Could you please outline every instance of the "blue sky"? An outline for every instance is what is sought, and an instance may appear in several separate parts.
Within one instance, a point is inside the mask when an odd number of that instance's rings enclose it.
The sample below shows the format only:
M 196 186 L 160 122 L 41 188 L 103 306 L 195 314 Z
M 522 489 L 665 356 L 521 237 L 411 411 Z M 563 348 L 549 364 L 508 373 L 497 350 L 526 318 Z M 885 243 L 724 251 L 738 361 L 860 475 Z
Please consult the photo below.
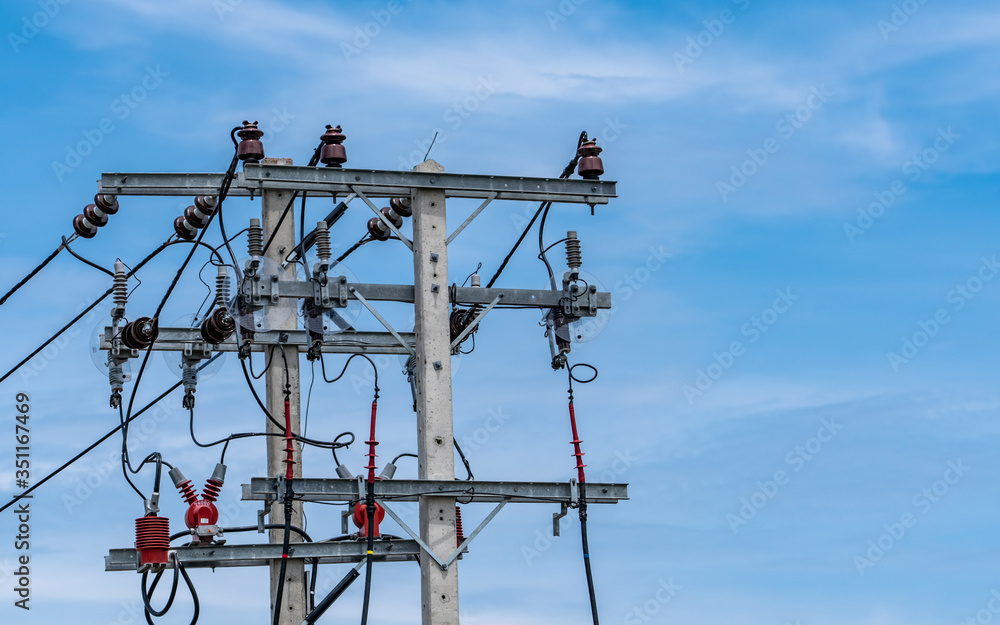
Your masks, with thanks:
M 1000 588 L 995 504 L 1000 397 L 995 389 L 1000 291 L 996 216 L 1000 15 L 990 2 L 580 2 L 370 2 L 51 0 L 2 5 L 5 210 L 0 232 L 5 284 L 12 284 L 53 249 L 94 194 L 101 171 L 222 171 L 232 157 L 227 131 L 245 118 L 260 120 L 267 154 L 306 162 L 326 124 L 343 125 L 350 167 L 401 170 L 419 161 L 437 131 L 432 157 L 454 172 L 554 177 L 570 158 L 581 129 L 600 139 L 606 171 L 621 196 L 592 216 L 576 205 L 554 206 L 545 234 L 551 242 L 571 228 L 581 233 L 585 267 L 613 293 L 616 305 L 606 328 L 572 355 L 601 369 L 597 382 L 576 390 L 590 477 L 630 482 L 630 502 L 591 508 L 591 541 L 601 612 L 606 623 L 866 624 L 991 622 L 991 593 Z M 32 611 L 14 608 L 13 580 L 0 568 L 0 619 L 18 623 L 130 623 L 139 592 L 136 575 L 102 571 L 107 549 L 129 546 L 141 503 L 114 469 L 116 442 L 110 441 L 38 492 L 33 502 Z M 455 430 L 482 479 L 568 480 L 572 475 L 563 375 L 554 373 L 533 311 L 492 312 L 455 376 Z M 553 540 L 548 506 L 508 506 L 460 564 L 463 623 L 573 623 L 589 618 L 575 519 Z M 41 476 L 112 427 L 118 416 L 107 408 L 107 382 L 89 360 L 88 338 L 110 304 L 0 387 L 8 416 L 19 391 L 32 395 L 33 475 Z M 4 372 L 109 284 L 100 273 L 62 255 L 0 309 L 8 329 L 0 367 Z M 189 199 L 122 198 L 122 209 L 96 237 L 73 247 L 98 263 L 135 262 L 165 239 Z M 477 268 L 489 277 L 523 227 L 527 203 L 494 203 L 450 250 L 453 282 Z M 262 427 L 234 357 L 198 388 L 198 429 L 205 438 Z M 205 619 L 261 622 L 267 609 L 264 570 L 194 571 Z M 158 449 L 197 483 L 210 474 L 218 453 L 192 446 L 176 393 L 132 444 L 134 456 Z M 348 382 L 314 388 L 308 432 L 318 437 L 365 426 L 370 384 L 360 368 Z M 415 427 L 407 387 L 395 358 L 380 361 L 383 455 L 413 451 Z M 392 564 L 375 569 L 374 622 L 419 622 L 419 577 L 413 565 Z M 234 523 L 253 523 L 256 507 L 239 502 L 239 484 L 264 473 L 262 442 L 233 443 L 222 503 Z M 388 244 L 364 246 L 347 263 L 363 282 L 403 283 L 413 278 L 405 248 Z M 143 269 L 130 309 L 154 309 L 182 256 L 174 250 Z M 546 281 L 528 238 L 499 285 L 539 289 Z M 168 321 L 192 313 L 206 293 L 191 269 L 163 313 Z M 368 210 L 354 203 L 333 234 L 335 248 L 346 248 L 362 234 Z M 157 356 L 136 400 L 149 400 L 176 379 Z M 13 438 L 0 444 L 0 491 L 14 493 Z M 310 533 L 340 533 L 336 509 L 309 511 Z M 227 201 L 227 222 L 242 225 L 260 210 L 256 200 Z M 13 557 L 14 517 L 0 515 L 0 564 Z M 303 458 L 308 474 L 333 475 L 331 458 L 311 449 Z M 353 620 L 360 613 L 360 589 L 352 589 L 330 614 Z M 169 491 L 163 506 L 178 529 L 184 507 Z M 448 218 L 458 224 L 476 205 L 454 200 Z M 406 326 L 406 308 L 386 306 L 390 322 Z M 354 445 L 343 457 L 360 468 L 363 450 Z M 320 219 L 330 207 L 310 202 L 309 219 Z M 169 622 L 188 622 L 183 598 Z M 488 513 L 467 505 L 466 526 Z

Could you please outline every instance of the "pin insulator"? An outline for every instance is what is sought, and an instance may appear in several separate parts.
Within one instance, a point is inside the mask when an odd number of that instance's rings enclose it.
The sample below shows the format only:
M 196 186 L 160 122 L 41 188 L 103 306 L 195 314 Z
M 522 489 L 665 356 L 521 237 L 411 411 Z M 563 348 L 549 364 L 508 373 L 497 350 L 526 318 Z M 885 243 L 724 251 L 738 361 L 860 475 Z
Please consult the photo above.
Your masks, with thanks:
M 347 138 L 342 132 L 341 125 L 335 126 L 326 125 L 327 131 L 320 137 L 323 144 L 320 155 L 320 160 L 326 167 L 341 167 L 347 160 L 346 150 L 342 142 Z
M 604 172 L 604 168 L 602 160 L 599 156 L 603 149 L 596 145 L 596 140 L 592 139 L 588 139 L 582 143 L 578 150 L 578 156 L 582 158 L 579 163 L 578 170 L 579 175 L 585 179 L 597 180 Z
M 237 150 L 237 155 L 240 160 L 246 163 L 257 163 L 264 158 L 264 148 L 260 140 L 265 133 L 259 129 L 257 120 L 253 122 L 243 121 L 243 128 L 236 133 L 241 140 L 238 145 Z

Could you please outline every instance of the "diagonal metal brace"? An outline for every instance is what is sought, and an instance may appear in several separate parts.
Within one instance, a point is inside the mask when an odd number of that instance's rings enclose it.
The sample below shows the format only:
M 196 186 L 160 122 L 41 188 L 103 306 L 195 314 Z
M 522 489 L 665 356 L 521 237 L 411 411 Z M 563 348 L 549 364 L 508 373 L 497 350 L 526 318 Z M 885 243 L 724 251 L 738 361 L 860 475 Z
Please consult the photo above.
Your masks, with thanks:
M 468 218 L 453 231 L 446 240 L 446 245 L 449 245 L 474 219 L 498 196 L 498 192 L 492 192 L 486 199 L 477 209 L 470 214 Z
M 503 499 L 493 510 L 477 527 L 458 547 L 451 555 L 443 566 L 444 569 L 453 562 L 465 550 L 467 546 L 486 526 L 500 511 L 507 503 L 509 499 Z
M 376 318 L 406 349 L 411 355 L 415 356 L 415 351 L 399 334 L 377 311 L 366 298 L 361 295 L 355 287 L 349 287 L 351 292 Z
M 500 294 L 490 302 L 456 338 L 451 344 L 450 348 L 453 350 L 473 331 L 478 327 L 478 325 L 485 315 L 499 303 L 504 294 Z
M 412 251 L 414 246 L 411 241 L 393 224 L 361 190 L 351 186 L 351 191 L 364 201 L 381 221 Z
M 448 564 L 441 560 L 433 550 L 383 501 L 379 501 L 382 507 L 400 526 L 410 537 L 414 539 L 423 550 L 444 570 L 448 569 Z

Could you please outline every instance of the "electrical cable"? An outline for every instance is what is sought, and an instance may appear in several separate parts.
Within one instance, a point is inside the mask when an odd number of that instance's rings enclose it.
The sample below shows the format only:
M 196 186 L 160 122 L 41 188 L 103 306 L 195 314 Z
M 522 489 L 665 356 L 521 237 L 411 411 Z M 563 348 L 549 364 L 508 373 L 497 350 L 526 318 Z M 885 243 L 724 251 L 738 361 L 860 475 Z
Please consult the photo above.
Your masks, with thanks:
M 538 208 L 520 236 L 503 261 L 497 271 L 488 283 L 486 288 L 491 288 L 504 270 L 521 243 L 528 233 L 539 216 L 551 206 L 551 202 L 541 202 Z M 579 161 L 580 157 L 578 151 L 573 158 L 567 165 L 559 177 L 561 179 L 569 178 L 573 173 Z M 579 147 L 586 139 L 586 132 L 582 132 L 578 141 L 577 151 Z
M 597 378 L 598 372 L 596 368 L 591 365 L 583 363 L 567 366 L 568 380 L 568 404 L 571 427 L 573 437 L 574 453 L 578 475 L 578 481 L 580 490 L 578 511 L 581 525 L 582 549 L 593 621 L 594 625 L 599 625 L 599 617 L 590 554 L 587 527 L 587 509 L 584 465 L 582 461 L 581 441 L 579 437 L 574 406 L 573 381 L 583 384 L 592 382 Z M 593 371 L 593 376 L 586 379 L 575 377 L 572 371 L 577 367 L 584 367 Z
M 365 235 L 355 244 L 340 256 L 336 260 L 337 263 L 344 261 L 347 257 L 363 245 L 370 242 L 375 239 L 369 235 Z
M 284 391 L 284 413 L 285 421 L 284 428 L 286 444 L 286 470 L 284 484 L 283 503 L 284 513 L 282 551 L 282 557 L 279 569 L 280 570 L 275 595 L 272 621 L 273 625 L 279 625 L 285 578 L 290 548 L 291 520 L 293 512 L 293 494 L 292 481 L 294 477 L 293 460 L 294 448 L 292 442 L 290 401 L 291 389 L 288 363 L 284 348 L 281 351 L 284 364 L 284 374 L 285 380 Z
M 107 269 L 81 256 L 72 250 L 65 235 L 62 239 L 62 245 L 72 256 L 85 264 L 102 272 L 114 278 L 114 273 Z
M 470 464 L 459 444 L 457 439 L 453 438 L 454 446 L 458 453 L 463 463 L 468 474 L 466 480 L 471 482 L 474 478 L 471 468 Z
M 369 462 L 366 468 L 368 472 L 367 478 L 366 499 L 367 522 L 366 529 L 367 541 L 365 582 L 361 621 L 361 625 L 367 625 L 370 603 L 374 547 L 375 519 L 376 506 L 374 494 L 375 470 L 375 448 L 378 444 L 375 436 L 376 429 L 377 406 L 379 395 L 379 388 L 377 382 L 377 368 L 374 395 L 371 411 L 370 438 L 366 443 L 369 447 Z
M 0 300 L 0 307 L 18 290 L 53 260 L 64 248 L 64 244 L 61 244 L 46 258 L 8 291 Z
M 200 602 L 195 588 L 183 564 L 179 561 L 175 552 L 170 554 L 174 565 L 174 579 L 170 598 L 162 611 L 157 612 L 149 605 L 149 599 L 164 571 L 157 573 L 147 595 L 146 584 L 147 572 L 144 572 L 141 585 L 145 620 L 149 625 L 153 625 L 152 616 L 163 616 L 169 611 L 176 594 L 178 574 L 183 578 L 192 598 L 194 610 L 190 625 L 196 624 L 200 614 Z
M 27 496 L 54 477 L 70 466 L 118 432 L 123 425 L 119 424 L 82 451 L 72 458 L 2 506 L 0 506 L 0 512 L 4 511 L 21 499 Z M 183 384 L 180 380 L 174 384 L 130 417 L 130 421 L 135 420 Z M 225 352 L 218 352 L 210 358 L 203 364 L 199 366 L 199 371 L 203 369 L 220 357 Z
M 204 245 L 216 251 L 202 241 L 214 217 L 220 213 L 232 183 L 239 160 L 238 147 L 234 152 L 233 157 L 220 185 L 217 200 L 216 210 L 210 214 L 203 228 L 201 228 L 193 246 L 177 271 L 152 317 L 152 324 L 158 324 L 159 317 L 170 296 L 197 250 L 197 245 Z M 130 415 L 144 373 L 155 344 L 156 338 L 155 334 L 147 347 L 138 371 L 129 400 L 126 417 Z M 129 419 L 123 418 L 122 434 L 123 438 L 123 449 L 127 451 L 128 427 Z M 122 461 L 131 472 L 136 473 L 128 459 L 127 454 L 123 453 Z M 234 129 L 229 136 L 235 141 L 234 133 L 238 129 Z
M 391 463 L 394 465 L 397 464 L 398 460 L 403 457 L 408 457 L 417 458 L 419 457 L 415 454 L 411 453 L 401 453 L 394 458 Z

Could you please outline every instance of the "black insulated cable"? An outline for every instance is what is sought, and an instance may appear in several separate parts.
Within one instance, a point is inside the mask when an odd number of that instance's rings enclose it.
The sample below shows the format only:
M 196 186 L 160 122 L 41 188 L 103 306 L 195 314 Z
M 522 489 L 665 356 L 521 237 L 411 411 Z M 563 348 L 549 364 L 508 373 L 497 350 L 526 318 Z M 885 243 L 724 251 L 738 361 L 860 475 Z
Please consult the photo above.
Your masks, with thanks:
M 46 258 L 8 291 L 0 300 L 0 307 L 18 290 L 29 281 L 61 252 L 65 244 L 61 244 Z M 63 238 L 64 243 L 67 239 Z

